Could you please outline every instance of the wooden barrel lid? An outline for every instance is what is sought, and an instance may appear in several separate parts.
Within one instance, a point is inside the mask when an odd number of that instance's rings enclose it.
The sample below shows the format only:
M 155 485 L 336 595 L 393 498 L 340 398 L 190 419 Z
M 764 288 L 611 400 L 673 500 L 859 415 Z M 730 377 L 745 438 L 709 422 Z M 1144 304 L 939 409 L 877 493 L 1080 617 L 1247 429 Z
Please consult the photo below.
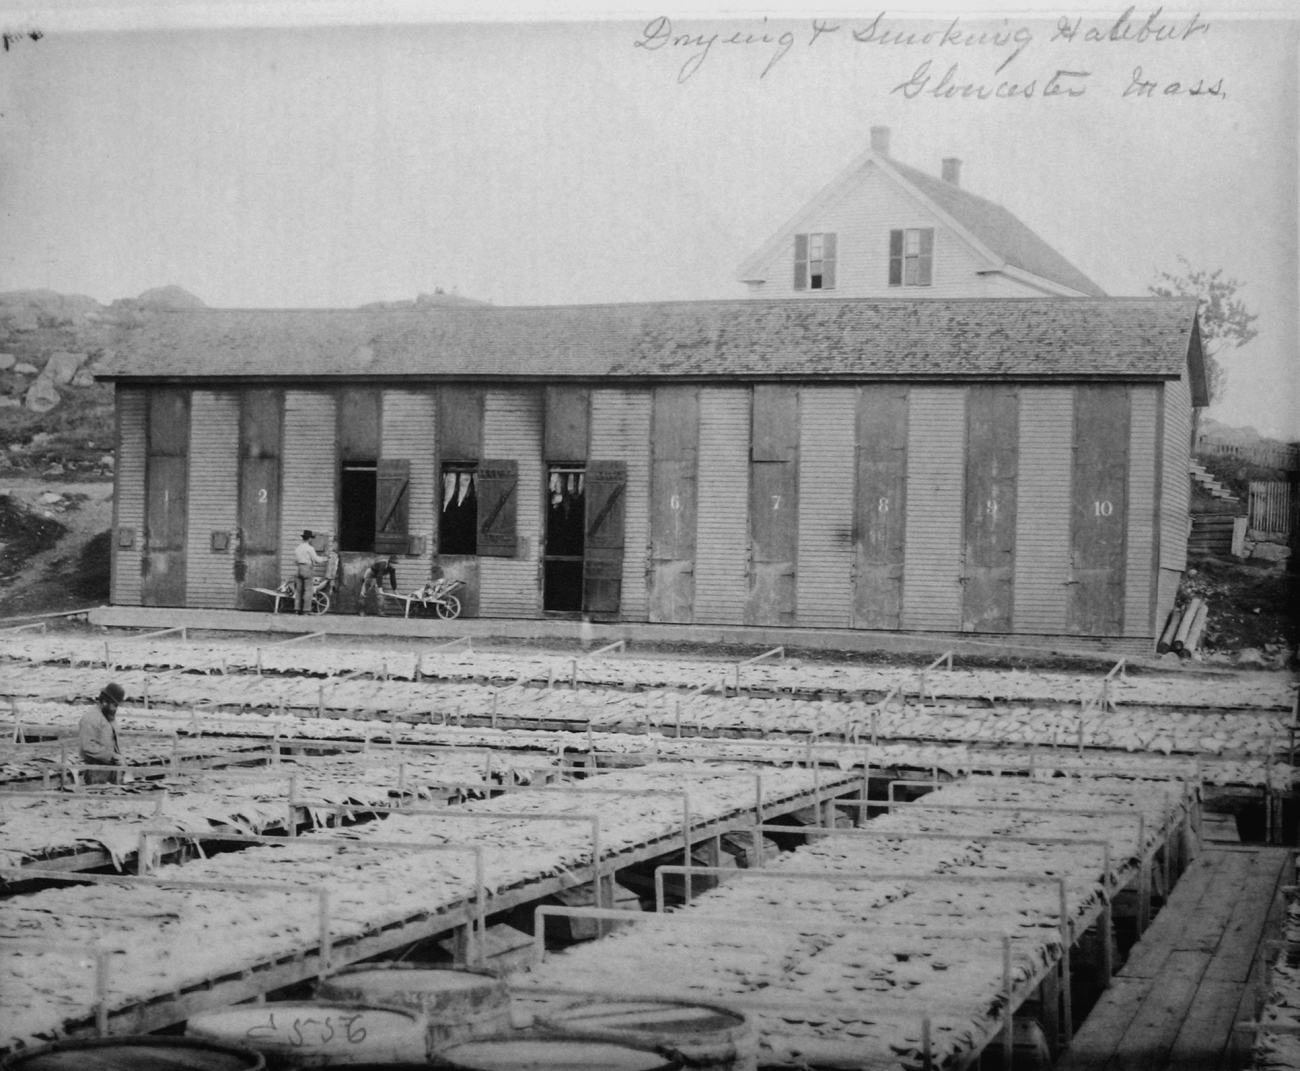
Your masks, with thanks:
M 365 1003 L 384 1004 L 396 1003 L 405 1005 L 416 993 L 423 999 L 413 1002 L 415 1006 L 437 1007 L 443 1004 L 494 996 L 505 999 L 506 991 L 503 981 L 490 973 L 459 968 L 424 967 L 416 964 L 372 964 L 349 967 L 324 979 L 318 988 L 321 998 L 333 1000 L 360 1000 Z
M 190 1017 L 185 1030 L 189 1035 L 241 1045 L 293 1061 L 295 1057 L 334 1057 L 352 1056 L 360 1060 L 418 1061 L 427 1057 L 426 1017 L 408 1009 L 339 1002 L 286 1001 L 239 1005 Z
M 453 1046 L 438 1053 L 441 1060 L 459 1071 L 600 1071 L 677 1071 L 681 1066 L 680 1060 L 662 1055 L 651 1049 L 587 1038 L 567 1037 L 522 1037 L 475 1040 Z
M 143 1036 L 63 1041 L 10 1054 L 0 1066 L 25 1071 L 263 1071 L 266 1062 L 259 1052 L 195 1038 Z

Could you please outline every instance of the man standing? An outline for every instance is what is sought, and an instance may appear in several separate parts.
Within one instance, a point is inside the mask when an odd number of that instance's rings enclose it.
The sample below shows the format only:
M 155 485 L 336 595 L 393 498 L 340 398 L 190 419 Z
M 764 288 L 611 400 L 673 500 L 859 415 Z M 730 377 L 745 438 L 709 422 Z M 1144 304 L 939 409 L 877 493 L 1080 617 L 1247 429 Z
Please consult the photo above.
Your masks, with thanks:
M 125 697 L 124 689 L 118 683 L 110 683 L 103 688 L 97 699 L 97 709 L 88 710 L 80 720 L 78 733 L 81 762 L 86 765 L 105 766 L 124 766 L 125 762 L 118 743 L 115 722 L 115 718 L 118 707 Z M 100 771 L 88 770 L 84 772 L 86 784 L 116 783 L 121 779 L 118 771 Z
M 296 568 L 295 585 L 295 613 L 302 615 L 305 608 L 309 609 L 314 586 L 314 565 L 325 563 L 325 559 L 318 554 L 311 542 L 315 534 L 310 530 L 303 530 L 302 540 L 295 551 Z
M 374 615 L 382 615 L 380 594 L 385 577 L 389 580 L 393 592 L 397 592 L 397 584 L 395 566 L 396 559 L 391 556 L 385 558 L 379 558 L 369 565 L 363 574 L 361 593 L 360 616 L 366 616 L 368 612 Z

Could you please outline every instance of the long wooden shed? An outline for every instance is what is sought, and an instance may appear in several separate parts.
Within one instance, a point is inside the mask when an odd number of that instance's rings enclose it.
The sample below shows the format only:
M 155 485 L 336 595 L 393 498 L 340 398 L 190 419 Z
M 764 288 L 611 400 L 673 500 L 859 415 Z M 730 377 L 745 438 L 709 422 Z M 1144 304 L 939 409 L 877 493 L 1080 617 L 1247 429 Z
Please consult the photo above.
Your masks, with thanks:
M 1186 561 L 1190 412 L 1206 398 L 1195 301 L 1157 298 L 830 299 L 545 307 L 348 310 L 183 310 L 157 316 L 103 374 L 116 383 L 118 433 L 112 578 L 114 604 L 269 609 L 257 589 L 290 576 L 300 531 L 310 529 L 342 555 L 346 611 L 352 577 L 379 552 L 397 554 L 399 584 L 413 589 L 436 569 L 465 582 L 466 613 L 484 617 L 589 616 L 592 620 L 1094 638 L 1115 647 L 1146 649 L 1171 605 Z

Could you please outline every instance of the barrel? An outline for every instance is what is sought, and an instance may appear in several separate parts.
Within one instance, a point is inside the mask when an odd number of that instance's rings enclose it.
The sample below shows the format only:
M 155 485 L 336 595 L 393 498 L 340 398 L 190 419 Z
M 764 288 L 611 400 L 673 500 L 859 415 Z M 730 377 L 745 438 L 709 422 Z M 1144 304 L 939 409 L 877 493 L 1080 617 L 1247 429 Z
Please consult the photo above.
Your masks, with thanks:
M 65 1040 L 12 1053 L 0 1062 L 0 1068 L 28 1071 L 262 1071 L 266 1065 L 262 1055 L 249 1049 L 193 1038 L 149 1035 L 79 1040 Z
M 186 1027 L 187 1034 L 226 1043 L 235 1042 L 264 1054 L 269 1069 L 315 1067 L 363 1063 L 418 1063 L 427 1059 L 427 1024 L 423 1015 L 408 1009 L 343 1002 L 288 1001 L 238 1005 L 190 1017 Z
M 624 999 L 620 1000 L 582 1002 L 540 1017 L 539 1025 L 548 1032 L 630 1043 L 678 1054 L 687 1068 L 708 1068 L 717 1071 L 752 1071 L 757 1067 L 758 1041 L 754 1025 L 741 1013 L 718 1006 L 681 1001 Z
M 473 1038 L 495 1035 L 510 1030 L 509 993 L 504 982 L 488 972 L 454 968 L 437 968 L 405 963 L 356 964 L 324 979 L 316 993 L 321 999 L 405 1008 L 423 1014 L 427 1020 L 430 1051 Z
M 439 1054 L 441 1064 L 456 1071 L 678 1071 L 683 1066 L 680 1059 L 645 1047 L 576 1036 L 517 1036 L 474 1040 L 449 1047 Z

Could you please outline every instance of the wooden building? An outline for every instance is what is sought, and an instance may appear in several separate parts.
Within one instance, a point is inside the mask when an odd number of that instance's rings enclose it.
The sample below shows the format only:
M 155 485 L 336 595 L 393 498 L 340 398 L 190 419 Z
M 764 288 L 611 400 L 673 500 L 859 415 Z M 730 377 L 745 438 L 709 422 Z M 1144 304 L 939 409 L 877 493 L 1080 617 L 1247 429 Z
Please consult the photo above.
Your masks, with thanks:
M 465 581 L 467 614 L 501 619 L 583 614 L 594 620 L 1098 638 L 1127 649 L 1146 649 L 1172 603 L 1186 555 L 1190 415 L 1205 399 L 1195 301 L 1149 298 L 885 300 L 831 298 L 565 307 L 294 311 L 185 310 L 159 315 L 115 368 L 118 426 L 112 597 L 115 604 L 269 609 L 256 589 L 290 575 L 300 531 L 308 527 L 340 549 L 349 582 L 376 552 L 397 553 L 400 586 L 414 589 L 435 567 Z

